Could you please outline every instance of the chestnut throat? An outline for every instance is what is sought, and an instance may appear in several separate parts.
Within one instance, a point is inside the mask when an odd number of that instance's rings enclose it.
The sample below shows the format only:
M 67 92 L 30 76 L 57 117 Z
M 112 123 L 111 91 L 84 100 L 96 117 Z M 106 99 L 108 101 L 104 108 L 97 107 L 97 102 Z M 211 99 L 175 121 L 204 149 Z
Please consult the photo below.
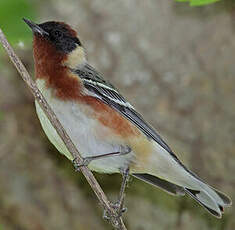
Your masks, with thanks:
M 34 48 L 35 73 L 36 79 L 45 79 L 47 88 L 53 89 L 54 96 L 58 97 L 64 100 L 72 100 L 77 99 L 80 95 L 80 84 L 78 78 L 74 78 L 67 67 L 63 64 L 67 59 L 67 55 L 57 51 L 55 47 L 48 41 L 40 36 L 34 36 L 33 48 Z

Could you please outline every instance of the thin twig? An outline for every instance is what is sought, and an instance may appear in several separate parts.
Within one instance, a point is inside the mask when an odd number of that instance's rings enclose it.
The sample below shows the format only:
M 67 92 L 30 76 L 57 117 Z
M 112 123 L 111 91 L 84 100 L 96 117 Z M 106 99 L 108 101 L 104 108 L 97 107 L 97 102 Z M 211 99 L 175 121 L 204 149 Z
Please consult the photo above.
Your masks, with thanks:
M 83 159 L 73 143 L 53 111 L 37 87 L 19 58 L 14 52 L 0 28 L 0 41 L 8 54 L 11 60 L 15 66 L 19 73 L 30 89 L 35 98 L 47 116 L 53 126 L 56 130 L 58 134 L 61 138 L 74 159 L 78 159 L 81 164 Z M 82 166 L 81 171 L 90 185 L 100 202 L 106 212 L 112 217 L 110 221 L 115 228 L 122 230 L 126 230 L 126 228 L 121 217 L 118 217 L 116 211 L 111 207 L 110 203 L 102 189 L 90 170 L 86 166 Z

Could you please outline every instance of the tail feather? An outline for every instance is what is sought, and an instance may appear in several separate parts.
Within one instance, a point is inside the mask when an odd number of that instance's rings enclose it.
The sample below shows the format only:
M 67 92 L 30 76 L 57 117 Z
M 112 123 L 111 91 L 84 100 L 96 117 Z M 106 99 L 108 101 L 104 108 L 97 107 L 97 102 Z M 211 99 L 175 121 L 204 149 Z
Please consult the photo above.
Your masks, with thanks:
M 159 187 L 164 190 L 173 195 L 185 195 L 185 193 L 189 195 L 196 201 L 206 209 L 209 213 L 218 218 L 221 218 L 223 211 L 224 213 L 224 208 L 231 205 L 232 203 L 231 199 L 227 196 L 219 191 L 216 190 L 205 183 L 201 181 L 200 181 L 198 177 L 192 178 L 192 184 L 194 188 L 196 183 L 197 185 L 198 190 L 180 186 L 157 177 L 150 174 L 138 173 L 132 174 L 132 175 L 137 178 L 153 185 Z
M 200 187 L 203 192 L 208 194 L 205 196 L 209 196 L 208 195 L 212 198 L 216 200 L 218 204 L 219 205 L 223 207 L 231 206 L 232 205 L 232 201 L 228 196 L 221 192 L 210 186 L 199 177 L 195 174 L 189 170 L 187 168 L 187 172 L 192 175 L 191 182 L 191 183 L 197 186 L 199 190 Z M 197 191 L 197 190 L 198 189 L 194 190 Z M 192 191 L 195 189 L 191 190 Z M 222 207 L 221 209 L 223 209 Z
M 221 218 L 224 211 L 224 206 L 222 206 L 219 204 L 215 202 L 215 200 L 209 196 L 204 192 L 197 191 L 185 188 L 185 192 L 188 194 L 201 205 L 206 209 L 209 213 L 218 218 Z
M 146 169 L 147 173 L 143 174 L 135 174 L 136 177 L 147 182 L 157 186 L 173 194 L 182 194 L 187 193 L 213 215 L 219 218 L 221 217 L 225 207 L 232 205 L 231 199 L 224 194 L 216 190 L 208 185 L 204 182 L 196 175 L 189 170 L 177 159 L 173 153 L 168 151 L 157 143 L 152 141 L 154 147 L 154 151 L 157 154 L 152 154 L 150 163 Z
M 214 189 L 214 190 L 217 194 L 223 201 L 224 202 L 224 206 L 231 206 L 232 205 L 232 201 L 228 196 L 221 192 Z
M 194 193 L 193 194 L 193 190 L 187 189 L 186 193 L 187 193 L 197 200 L 203 206 L 207 209 L 210 213 L 219 218 L 221 218 L 223 212 L 225 207 L 231 206 L 232 202 L 230 198 L 224 194 L 211 187 L 205 183 L 201 181 L 198 181 L 198 187 L 199 193 Z

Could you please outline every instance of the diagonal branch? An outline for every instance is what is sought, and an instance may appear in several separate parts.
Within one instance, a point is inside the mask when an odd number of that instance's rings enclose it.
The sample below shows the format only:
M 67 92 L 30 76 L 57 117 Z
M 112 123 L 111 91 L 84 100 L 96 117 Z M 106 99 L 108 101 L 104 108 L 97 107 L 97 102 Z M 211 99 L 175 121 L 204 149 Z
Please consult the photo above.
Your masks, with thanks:
M 63 127 L 53 111 L 41 93 L 32 79 L 24 66 L 21 61 L 14 52 L 0 28 L 0 41 L 8 54 L 11 60 L 15 66 L 21 76 L 28 86 L 37 101 L 47 116 L 53 126 L 56 130 L 58 134 L 61 138 L 74 159 L 76 158 L 79 162 L 77 163 L 82 163 L 83 159 L 73 143 Z M 126 228 L 121 217 L 118 217 L 115 211 L 111 206 L 109 201 L 95 178 L 90 170 L 86 166 L 82 166 L 81 171 L 87 180 L 97 197 L 103 207 L 108 213 L 111 218 L 111 222 L 114 227 L 121 230 L 126 230 Z

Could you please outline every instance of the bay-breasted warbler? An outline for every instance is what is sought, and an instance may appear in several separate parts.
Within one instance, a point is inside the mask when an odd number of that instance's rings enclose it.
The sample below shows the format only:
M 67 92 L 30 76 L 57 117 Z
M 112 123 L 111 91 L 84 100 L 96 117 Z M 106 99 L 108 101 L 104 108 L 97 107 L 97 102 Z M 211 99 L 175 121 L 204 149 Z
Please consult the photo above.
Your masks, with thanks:
M 230 198 L 208 185 L 183 165 L 171 149 L 163 140 L 152 126 L 150 126 L 128 101 L 122 96 L 116 88 L 102 77 L 87 61 L 84 49 L 74 29 L 62 22 L 51 21 L 39 24 L 24 19 L 33 31 L 33 48 L 36 78 L 36 83 L 75 145 L 82 155 L 91 170 L 104 173 L 117 173 L 121 170 L 129 169 L 130 174 L 144 181 L 159 187 L 172 194 L 180 195 L 188 194 L 216 217 L 221 217 L 224 207 L 232 205 Z M 61 153 L 65 155 L 68 159 L 73 160 L 69 152 L 39 105 L 36 101 L 36 110 L 42 126 L 49 139 Z

